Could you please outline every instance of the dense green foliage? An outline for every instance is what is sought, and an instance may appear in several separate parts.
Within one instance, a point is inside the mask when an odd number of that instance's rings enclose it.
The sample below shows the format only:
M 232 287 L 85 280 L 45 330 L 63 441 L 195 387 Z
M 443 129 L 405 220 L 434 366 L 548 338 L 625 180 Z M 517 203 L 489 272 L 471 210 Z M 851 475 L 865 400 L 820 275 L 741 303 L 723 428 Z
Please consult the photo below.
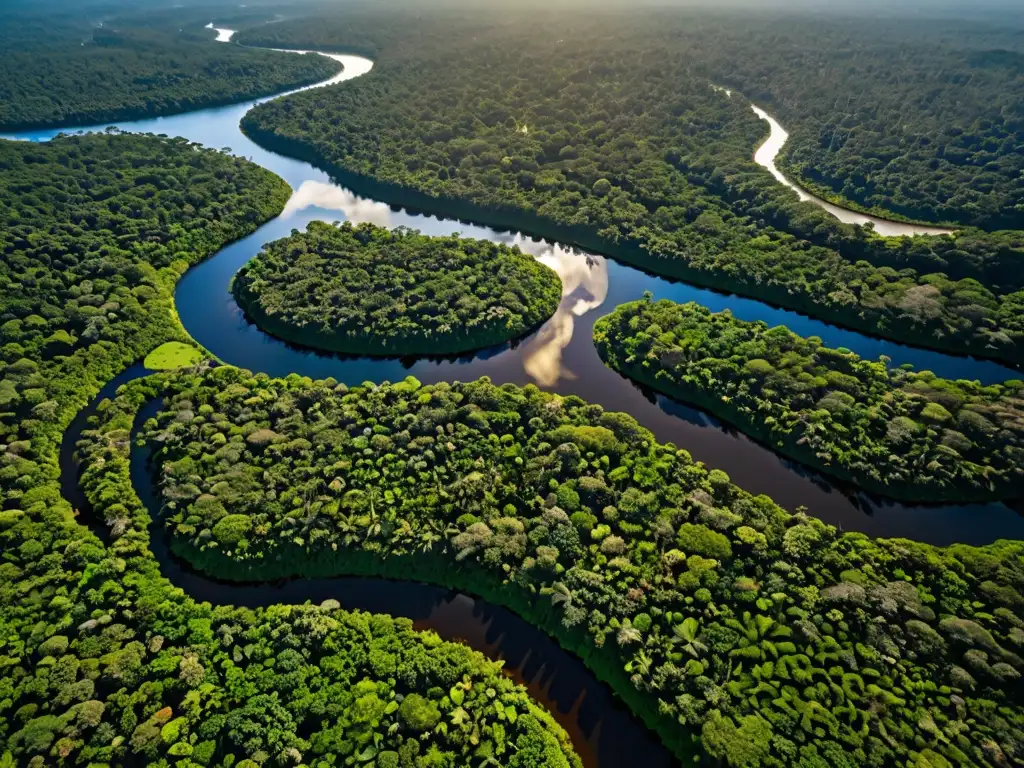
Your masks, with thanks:
M 183 271 L 279 212 L 290 195 L 290 187 L 271 173 L 239 158 L 203 150 L 180 139 L 105 134 L 62 138 L 43 144 L 0 141 L 0 442 L 21 446 L 0 475 L 0 504 L 7 505 L 35 486 L 45 445 L 34 446 L 32 434 L 38 430 L 49 431 L 105 381 L 167 339 L 186 340 L 172 312 L 170 297 L 172 286 Z
M 239 306 L 263 329 L 292 342 L 339 352 L 382 354 L 431 354 L 464 352 L 519 338 L 555 312 L 561 297 L 561 283 L 554 271 L 518 250 L 484 240 L 427 236 L 404 229 L 389 230 L 366 223 L 354 227 L 349 221 L 337 227 L 314 221 L 307 230 L 269 244 L 235 276 L 232 289 Z
M 0 142 L 0 249 L 0 552 L 0 765 L 275 766 L 361 764 L 452 767 L 464 764 L 467 749 L 489 750 L 510 765 L 578 766 L 562 730 L 479 654 L 412 630 L 410 622 L 341 611 L 331 603 L 255 611 L 197 603 L 164 580 L 148 546 L 147 516 L 131 489 L 126 450 L 134 409 L 154 384 L 136 385 L 124 402 L 104 408 L 104 421 L 81 450 L 84 460 L 83 485 L 97 515 L 112 522 L 113 541 L 106 545 L 80 524 L 59 490 L 58 452 L 63 430 L 99 386 L 162 342 L 187 339 L 172 311 L 173 282 L 191 265 L 282 211 L 291 189 L 280 178 L 242 159 L 157 137 L 98 135 L 64 138 L 42 145 Z M 430 733 L 421 731 L 435 708 L 445 716 Z
M 889 368 L 887 360 L 868 361 L 847 350 L 825 347 L 819 338 L 801 338 L 784 327 L 737 320 L 728 312 L 716 313 L 693 303 L 682 305 L 665 300 L 656 303 L 646 299 L 620 306 L 595 324 L 594 339 L 601 357 L 615 369 L 669 395 L 701 405 L 790 456 L 866 488 L 914 501 L 1001 497 L 1018 498 L 1024 488 L 1024 382 L 1015 380 L 983 388 L 978 382 L 942 380 L 931 373 Z
M 592 13 L 586 17 L 540 14 L 490 22 L 464 21 L 443 14 L 427 19 L 411 14 L 352 12 L 337 20 L 314 18 L 269 25 L 241 34 L 247 43 L 311 45 L 378 51 L 373 73 L 342 88 L 310 92 L 260 106 L 247 114 L 242 127 L 261 144 L 329 166 L 350 185 L 386 199 L 558 237 L 668 275 L 760 298 L 845 325 L 900 340 L 1019 361 L 1022 357 L 1024 251 L 1020 234 L 967 232 L 955 237 L 887 239 L 842 223 L 781 185 L 750 157 L 766 129 L 739 94 L 729 98 L 708 86 L 712 74 L 685 42 L 694 35 L 686 15 Z
M 942 549 L 902 540 L 876 541 L 785 512 L 766 497 L 752 497 L 673 446 L 659 444 L 631 418 L 580 401 L 488 381 L 421 387 L 416 380 L 356 388 L 292 376 L 283 381 L 228 368 L 174 380 L 161 416 L 146 423 L 143 436 L 156 448 L 157 478 L 175 550 L 216 576 L 241 579 L 345 572 L 366 561 L 383 573 L 394 573 L 406 561 L 417 577 L 465 584 L 522 612 L 578 650 L 678 750 L 685 741 L 679 725 L 700 727 L 704 749 L 734 766 L 859 766 L 1007 764 L 1023 758 L 1020 674 L 1024 644 L 1024 543 Z
M 107 557 L 122 564 L 103 578 L 128 575 L 128 589 L 117 589 L 108 581 L 95 588 L 129 610 L 110 611 L 101 599 L 93 609 L 93 619 L 78 627 L 68 653 L 101 685 L 114 676 L 118 690 L 102 710 L 107 738 L 137 721 L 124 750 L 112 752 L 123 759 L 128 751 L 149 764 L 204 752 L 203 764 L 229 765 L 223 757 L 234 754 L 237 766 L 352 765 L 454 768 L 491 759 L 519 768 L 579 768 L 565 732 L 523 690 L 501 674 L 500 665 L 463 646 L 442 641 L 432 632 L 413 632 L 411 620 L 339 610 L 334 599 L 317 606 L 278 606 L 259 611 L 197 604 L 163 580 L 148 548 L 150 517 L 131 488 L 127 440 L 137 407 L 172 378 L 133 381 L 103 413 L 102 421 L 83 443 L 84 485 L 97 513 L 107 519 L 116 538 Z M 52 729 L 65 728 L 81 725 L 68 717 L 52 717 Z
M 128 470 L 133 420 L 149 397 L 167 396 L 164 414 L 147 424 L 174 548 L 205 570 L 233 579 L 360 572 L 419 578 L 478 591 L 519 611 L 578 653 L 682 756 L 697 731 L 709 755 L 735 767 L 1000 766 L 1024 762 L 1021 672 L 1024 668 L 1024 543 L 945 548 L 845 534 L 743 491 L 624 417 L 577 400 L 486 382 L 422 387 L 415 381 L 354 389 L 292 376 L 284 382 L 230 368 L 163 373 L 123 388 L 80 445 L 83 490 L 110 535 L 102 541 L 80 525 L 57 484 L 60 435 L 87 398 L 124 367 L 169 342 L 189 342 L 172 309 L 172 286 L 185 269 L 283 209 L 290 188 L 256 165 L 172 139 L 103 135 L 0 148 L 0 765 L 298 766 L 579 766 L 564 732 L 484 657 L 390 618 L 343 611 L 335 603 L 250 610 L 197 603 L 163 578 L 149 545 L 151 517 L 132 490 Z M 983 54 L 916 46 L 882 78 L 893 48 L 866 48 L 861 30 L 847 49 L 812 26 L 796 33 L 835 46 L 840 58 L 792 61 L 790 45 L 762 45 L 751 74 L 729 61 L 729 34 L 660 13 L 480 22 L 356 12 L 340 24 L 319 19 L 259 27 L 251 40 L 355 46 L 380 57 L 373 76 L 263 109 L 246 125 L 254 135 L 451 212 L 481 214 L 597 246 L 660 271 L 747 293 L 896 338 L 1019 360 L 1024 327 L 1020 234 L 966 231 L 954 237 L 891 241 L 835 222 L 772 181 L 749 157 L 763 130 L 743 101 L 712 92 L 707 80 L 754 87 L 760 70 L 780 84 L 770 101 L 794 132 L 792 166 L 818 162 L 822 181 L 867 204 L 891 203 L 904 213 L 945 217 L 953 199 L 964 220 L 989 226 L 1017 220 L 1019 111 L 1012 89 L 1016 42 Z M 928 481 L 969 484 L 1016 482 L 1019 388 L 983 387 L 884 368 L 779 332 L 703 317 L 713 336 L 700 341 L 727 362 L 704 375 L 731 377 L 734 365 L 778 416 L 799 408 L 839 435 L 864 435 L 888 416 L 879 446 L 905 440 L 911 447 L 877 462 L 900 481 L 920 462 Z M 233 99 L 315 78 L 329 62 L 214 45 L 174 8 L 159 31 L 138 20 L 74 41 L 75 25 L 60 29 L 61 46 L 40 46 L 46 24 L 0 25 L 0 117 L 13 100 L 34 122 L 89 121 Z M 804 98 L 817 122 L 837 94 L 800 77 L 807 64 L 861 84 L 847 119 L 829 124 L 828 149 L 795 119 Z M 829 457 L 871 481 L 863 439 L 845 446 L 827 434 Z M 913 124 L 897 105 L 916 76 L 936 93 Z M 977 93 L 956 100 L 967 62 L 984 70 Z M 359 228 L 373 238 L 418 241 L 418 235 Z M 872 82 L 895 89 L 872 111 Z M 906 158 L 888 163 L 897 134 Z
M 115 30 L 104 27 L 83 33 L 89 37 L 85 43 L 63 37 L 51 40 L 42 29 L 39 37 L 0 40 L 0 130 L 84 125 L 169 114 L 266 95 L 326 79 L 340 70 L 340 64 L 323 56 L 301 56 L 218 44 L 195 35 L 142 29 Z

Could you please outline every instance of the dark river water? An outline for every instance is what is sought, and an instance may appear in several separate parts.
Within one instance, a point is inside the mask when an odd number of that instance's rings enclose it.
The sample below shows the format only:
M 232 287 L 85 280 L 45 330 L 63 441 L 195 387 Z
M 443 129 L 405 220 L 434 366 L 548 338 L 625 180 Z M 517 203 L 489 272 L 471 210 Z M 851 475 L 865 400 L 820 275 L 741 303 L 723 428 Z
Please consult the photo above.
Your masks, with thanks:
M 847 330 L 768 304 L 660 278 L 602 256 L 511 232 L 401 209 L 355 194 L 312 165 L 262 149 L 239 130 L 239 120 L 257 101 L 166 117 L 115 124 L 124 130 L 181 136 L 214 148 L 227 148 L 279 174 L 295 191 L 284 212 L 251 235 L 232 244 L 184 275 L 174 296 L 182 322 L 190 334 L 223 361 L 280 377 L 294 372 L 316 378 L 332 377 L 347 384 L 400 379 L 412 374 L 425 383 L 488 376 L 497 383 L 535 384 L 546 390 L 581 397 L 611 410 L 627 411 L 662 440 L 685 448 L 697 459 L 727 472 L 738 485 L 753 493 L 765 493 L 789 510 L 805 505 L 810 513 L 841 528 L 881 536 L 912 538 L 938 544 L 958 542 L 982 544 L 1001 538 L 1024 538 L 1024 516 L 1002 504 L 919 506 L 902 504 L 845 489 L 816 472 L 800 467 L 702 412 L 640 388 L 602 364 L 592 342 L 593 321 L 621 303 L 640 298 L 645 291 L 679 302 L 695 301 L 715 311 L 728 309 L 741 319 L 785 325 L 800 335 L 817 335 L 830 345 L 848 348 L 867 358 L 889 355 L 895 365 L 909 363 L 948 378 L 998 382 L 1021 375 L 1001 364 L 910 347 Z M 269 336 L 248 322 L 227 289 L 232 275 L 268 242 L 283 237 L 315 220 L 369 222 L 388 227 L 407 226 L 429 234 L 455 234 L 517 245 L 554 269 L 563 281 L 563 301 L 553 317 L 534 333 L 517 343 L 449 359 L 378 359 L 345 357 L 298 348 Z M 369 73 L 372 63 L 362 57 L 335 55 L 346 68 L 332 83 Z M 57 130 L 18 133 L 17 138 L 46 141 Z
M 397 380 L 411 374 L 425 383 L 490 376 L 495 382 L 533 383 L 548 391 L 576 395 L 610 409 L 628 412 L 663 441 L 688 449 L 695 458 L 723 470 L 746 491 L 767 494 L 787 508 L 806 506 L 809 513 L 838 526 L 879 536 L 904 537 L 940 544 L 959 542 L 982 544 L 1001 538 L 1024 538 L 1024 516 L 1003 504 L 915 506 L 879 499 L 840 487 L 819 474 L 793 464 L 700 411 L 643 390 L 600 363 L 591 339 L 594 320 L 621 303 L 639 298 L 646 291 L 678 302 L 695 301 L 716 311 L 730 309 L 737 318 L 785 325 L 800 335 L 816 335 L 832 346 L 844 346 L 869 359 L 887 354 L 896 366 L 907 362 L 945 377 L 997 382 L 1020 374 L 996 363 L 918 349 L 870 337 L 756 301 L 662 279 L 604 257 L 516 233 L 400 209 L 353 193 L 316 167 L 260 148 L 239 131 L 239 120 L 257 101 L 162 118 L 117 123 L 122 130 L 180 136 L 248 158 L 286 179 L 295 192 L 283 213 L 248 237 L 230 245 L 187 273 L 176 288 L 175 302 L 187 332 L 225 362 L 278 376 L 294 373 L 346 382 Z M 429 234 L 456 234 L 518 245 L 557 271 L 563 281 L 563 299 L 555 315 L 534 333 L 516 343 L 449 359 L 377 359 L 344 357 L 297 348 L 269 336 L 248 323 L 228 292 L 229 278 L 265 244 L 315 220 L 369 222 L 388 227 L 407 226 Z M 172 557 L 161 534 L 154 530 L 153 547 L 166 577 L 198 600 L 255 606 L 336 598 L 345 606 L 405 616 L 449 639 L 461 640 L 491 657 L 506 659 L 506 669 L 559 717 L 588 766 L 672 765 L 671 759 L 654 737 L 617 704 L 609 690 L 545 635 L 508 611 L 468 596 L 418 584 L 351 578 L 291 581 L 280 585 L 222 584 L 192 571 Z M 74 444 L 90 413 L 82 412 L 67 432 L 61 455 L 64 494 L 88 517 L 72 457 Z M 132 475 L 141 498 L 157 512 L 145 464 L 133 456 Z M 332 83 L 369 73 L 372 63 L 356 56 L 331 55 L 346 65 Z M 144 373 L 138 365 L 111 382 L 98 399 L 113 393 L 117 385 Z M 59 131 L 23 132 L 11 138 L 46 141 Z M 104 536 L 102 521 L 92 520 L 95 530 Z
M 279 174 L 296 190 L 283 213 L 249 236 L 230 245 L 184 275 L 174 297 L 183 323 L 192 336 L 225 362 L 282 377 L 293 372 L 316 378 L 333 377 L 348 384 L 399 379 L 411 374 L 425 383 L 490 376 L 495 382 L 530 383 L 561 394 L 574 394 L 610 409 L 629 412 L 661 440 L 687 449 L 695 458 L 727 472 L 736 483 L 750 492 L 767 494 L 786 508 L 807 507 L 809 513 L 837 526 L 878 536 L 905 537 L 940 544 L 959 542 L 981 544 L 1001 538 L 1024 538 L 1024 516 L 1002 504 L 912 506 L 851 491 L 778 455 L 705 413 L 644 390 L 602 364 L 591 339 L 593 322 L 622 302 L 638 299 L 648 289 L 658 298 L 697 302 L 715 311 L 730 309 L 737 318 L 785 325 L 800 335 L 818 335 L 829 345 L 846 347 L 869 359 L 887 354 L 896 366 L 907 362 L 945 377 L 998 382 L 1021 374 L 997 363 L 915 348 L 867 336 L 760 302 L 660 278 L 604 257 L 516 233 L 404 210 L 355 194 L 312 165 L 265 150 L 246 137 L 238 127 L 242 116 L 260 100 L 168 117 L 116 123 L 123 130 L 181 136 L 214 148 L 227 148 Z M 367 221 L 387 227 L 407 226 L 429 234 L 456 234 L 518 245 L 554 269 L 563 281 L 563 301 L 553 317 L 538 330 L 518 343 L 450 359 L 380 359 L 344 357 L 298 348 L 269 336 L 248 322 L 227 289 L 231 276 L 265 244 L 315 221 Z M 346 69 L 329 82 L 336 83 L 369 73 L 373 63 L 361 57 L 332 54 Z M 59 131 L 49 130 L 19 133 L 16 138 L 46 141 Z
M 151 547 L 163 576 L 193 598 L 216 605 L 231 605 L 258 608 L 281 604 L 319 603 L 334 598 L 346 609 L 382 613 L 411 619 L 418 630 L 432 630 L 445 640 L 460 642 L 503 664 L 504 673 L 527 688 L 534 699 L 551 713 L 569 735 L 586 768 L 626 768 L 638 760 L 646 768 L 672 768 L 680 765 L 645 725 L 633 716 L 607 686 L 596 679 L 578 658 L 566 652 L 546 634 L 507 609 L 458 591 L 413 582 L 361 577 L 297 579 L 273 583 L 248 584 L 216 580 L 192 568 L 171 552 L 167 536 L 161 525 L 160 503 L 146 449 L 133 448 L 130 466 L 132 485 L 152 516 Z M 102 539 L 109 542 L 109 532 L 103 520 L 94 515 L 79 484 L 75 447 L 101 402 L 114 396 L 119 386 L 150 373 L 139 362 L 108 383 L 72 423 L 64 435 L 60 455 L 62 493 L 80 513 L 82 520 Z M 132 434 L 160 409 L 159 397 L 139 410 Z

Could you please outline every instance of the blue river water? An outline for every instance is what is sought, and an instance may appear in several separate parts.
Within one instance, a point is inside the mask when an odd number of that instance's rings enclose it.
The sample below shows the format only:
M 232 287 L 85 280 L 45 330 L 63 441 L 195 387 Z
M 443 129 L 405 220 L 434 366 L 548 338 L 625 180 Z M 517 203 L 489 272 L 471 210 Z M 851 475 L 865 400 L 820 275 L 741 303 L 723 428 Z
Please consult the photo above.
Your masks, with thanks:
M 695 458 L 727 472 L 736 484 L 754 493 L 765 493 L 787 508 L 806 507 L 808 512 L 842 528 L 882 536 L 905 537 L 940 544 L 959 542 L 981 544 L 1000 538 L 1024 538 L 1024 516 L 1003 504 L 913 506 L 875 498 L 841 487 L 819 474 L 792 463 L 704 413 L 639 388 L 602 364 L 591 340 L 593 321 L 621 303 L 639 298 L 646 291 L 677 302 L 695 301 L 715 311 L 728 309 L 738 318 L 785 325 L 800 335 L 821 337 L 827 345 L 847 348 L 869 359 L 887 355 L 895 366 L 906 363 L 948 378 L 998 382 L 1021 375 L 998 363 L 925 350 L 874 338 L 757 301 L 660 278 L 605 257 L 517 233 L 410 211 L 355 194 L 312 165 L 264 149 L 245 136 L 238 127 L 242 116 L 263 99 L 165 117 L 114 123 L 119 130 L 179 136 L 250 159 L 284 178 L 295 192 L 282 214 L 189 271 L 178 284 L 174 301 L 187 332 L 224 362 L 281 377 L 293 372 L 316 378 L 331 377 L 350 384 L 396 380 L 412 374 L 425 383 L 488 376 L 498 383 L 532 384 L 563 395 L 576 395 L 609 409 L 628 412 L 662 440 L 687 449 Z M 519 341 L 470 355 L 440 359 L 390 359 L 346 357 L 295 347 L 265 334 L 247 321 L 228 291 L 229 279 L 266 243 L 302 229 L 313 220 L 369 222 L 388 227 L 407 226 L 429 234 L 456 234 L 516 245 L 554 269 L 563 281 L 563 300 L 553 317 L 534 333 Z M 333 85 L 371 72 L 372 62 L 362 57 L 330 54 L 345 65 L 343 73 L 320 85 Z M 103 130 L 105 125 L 76 129 L 28 131 L 6 137 L 45 142 L 60 133 Z

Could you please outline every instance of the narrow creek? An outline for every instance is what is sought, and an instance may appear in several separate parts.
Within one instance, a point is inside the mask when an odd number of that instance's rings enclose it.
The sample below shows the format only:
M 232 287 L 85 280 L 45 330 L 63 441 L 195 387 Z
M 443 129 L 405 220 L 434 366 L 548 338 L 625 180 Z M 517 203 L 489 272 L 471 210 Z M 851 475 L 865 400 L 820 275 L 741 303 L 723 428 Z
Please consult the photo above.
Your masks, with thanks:
M 645 768 L 673 768 L 681 764 L 662 746 L 657 736 L 629 712 L 608 686 L 596 679 L 580 659 L 565 651 L 548 635 L 509 610 L 464 593 L 422 583 L 366 577 L 345 577 L 289 580 L 272 583 L 244 583 L 216 580 L 194 569 L 172 552 L 161 522 L 161 503 L 154 483 L 148 450 L 132 447 L 130 467 L 131 485 L 151 515 L 150 546 L 164 578 L 197 601 L 254 608 L 283 604 L 321 603 L 334 598 L 346 609 L 387 614 L 412 620 L 416 630 L 432 630 L 445 640 L 462 643 L 492 659 L 504 661 L 503 671 L 514 681 L 526 687 L 535 701 L 547 709 L 568 733 L 586 768 L 626 768 L 639 759 Z M 120 386 L 151 373 L 139 362 L 111 380 L 77 416 L 64 435 L 60 451 L 61 488 L 84 522 L 102 541 L 111 540 L 105 521 L 95 516 L 80 486 L 75 448 L 103 401 L 114 397 Z M 132 431 L 133 441 L 143 423 L 158 412 L 163 400 L 155 398 L 138 411 Z
M 936 226 L 901 222 L 889 220 L 841 207 L 825 200 L 811 193 L 783 174 L 774 161 L 787 141 L 789 136 L 775 118 L 756 105 L 751 105 L 754 113 L 769 124 L 770 135 L 755 152 L 754 160 L 767 169 L 778 181 L 796 192 L 801 200 L 814 203 L 844 223 L 864 225 L 870 223 L 878 234 L 889 236 L 939 235 L 953 233 L 953 229 Z
M 728 308 L 739 318 L 786 325 L 799 334 L 820 336 L 828 345 L 844 346 L 872 359 L 882 355 L 944 376 L 995 382 L 1019 375 L 999 364 L 909 347 L 840 328 L 756 301 L 659 278 L 598 255 L 506 231 L 402 209 L 356 194 L 310 164 L 270 152 L 248 139 L 239 129 L 239 120 L 258 100 L 172 116 L 116 123 L 121 130 L 174 135 L 244 156 L 282 176 L 295 190 L 284 212 L 250 236 L 228 246 L 187 273 L 176 288 L 176 304 L 187 331 L 225 362 L 283 377 L 292 372 L 318 378 L 330 376 L 350 384 L 415 376 L 425 383 L 490 376 L 495 382 L 532 383 L 563 395 L 574 395 L 632 415 L 662 439 L 686 448 L 697 458 L 727 471 L 735 482 L 753 493 L 767 493 L 786 507 L 807 506 L 810 513 L 845 529 L 886 536 L 903 536 L 939 544 L 957 541 L 980 544 L 1000 538 L 1024 538 L 1024 518 L 1003 503 L 917 507 L 874 498 L 842 488 L 818 474 L 791 463 L 706 414 L 637 387 L 599 362 L 590 337 L 595 318 L 650 289 L 657 298 L 698 302 L 716 311 Z M 316 220 L 342 220 L 416 228 L 428 234 L 456 234 L 518 245 L 557 271 L 563 282 L 563 301 L 554 316 L 536 332 L 515 343 L 457 358 L 383 360 L 323 354 L 281 343 L 248 323 L 227 290 L 230 277 L 266 243 Z M 335 598 L 344 606 L 411 618 L 419 629 L 432 629 L 446 639 L 463 641 L 490 657 L 506 660 L 505 669 L 559 718 L 587 766 L 671 766 L 674 761 L 658 742 L 582 664 L 540 631 L 508 611 L 464 594 L 415 583 L 363 578 L 313 579 L 254 585 L 218 582 L 194 571 L 173 556 L 157 521 L 151 532 L 152 548 L 166 578 L 197 600 L 254 607 Z M 99 403 L 126 382 L 146 373 L 138 364 L 109 383 L 66 431 L 60 454 L 62 490 L 101 538 L 109 535 L 102 520 L 91 519 L 79 485 L 73 449 Z M 158 522 L 159 510 L 143 454 L 134 452 L 130 471 L 137 492 Z M 370 72 L 373 62 L 357 56 L 325 54 L 343 63 L 345 71 L 314 87 L 336 84 Z M 773 134 L 758 153 L 769 169 L 786 138 L 776 122 L 769 119 Z M 42 141 L 79 129 L 26 131 L 6 138 Z M 229 42 L 233 31 L 213 26 L 220 42 Z M 141 419 L 158 406 L 156 400 L 140 413 Z M 81 128 L 85 131 L 104 130 L 106 124 Z

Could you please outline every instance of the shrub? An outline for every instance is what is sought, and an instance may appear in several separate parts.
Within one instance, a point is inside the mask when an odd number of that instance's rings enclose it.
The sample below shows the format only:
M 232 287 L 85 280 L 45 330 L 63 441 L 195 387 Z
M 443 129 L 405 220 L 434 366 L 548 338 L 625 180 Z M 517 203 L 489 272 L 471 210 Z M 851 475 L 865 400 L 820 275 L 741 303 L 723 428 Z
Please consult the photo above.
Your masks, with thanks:
M 414 693 L 409 693 L 403 700 L 399 708 L 399 718 L 405 727 L 415 732 L 422 732 L 430 730 L 439 722 L 441 714 L 437 704 L 421 695 Z
M 683 523 L 677 531 L 676 542 L 678 548 L 688 555 L 695 554 L 714 559 L 721 560 L 729 558 L 732 553 L 731 543 L 725 535 L 710 529 L 703 525 L 690 523 Z

